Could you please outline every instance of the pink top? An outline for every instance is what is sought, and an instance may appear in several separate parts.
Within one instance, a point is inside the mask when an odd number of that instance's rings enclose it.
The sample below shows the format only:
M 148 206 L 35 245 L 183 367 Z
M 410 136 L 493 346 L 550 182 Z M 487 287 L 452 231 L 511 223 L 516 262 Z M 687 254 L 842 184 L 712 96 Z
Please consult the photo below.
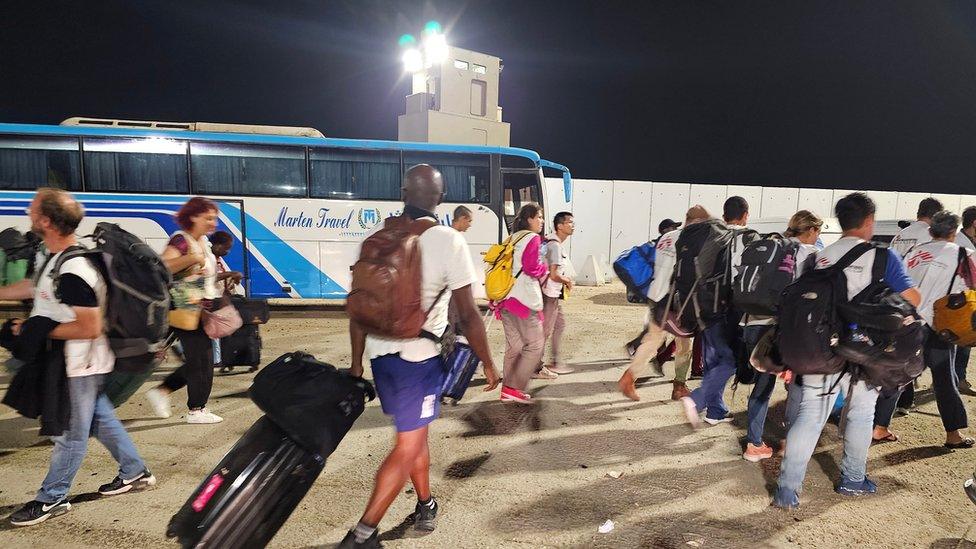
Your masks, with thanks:
M 542 258 L 540 251 L 542 239 L 540 235 L 534 235 L 525 247 L 521 258 L 522 274 L 526 275 L 541 281 L 548 273 L 548 268 Z M 506 310 L 511 314 L 525 320 L 534 312 L 516 298 L 512 297 L 501 300 L 496 309 L 496 318 L 500 317 L 501 310 Z M 543 320 L 543 311 L 538 311 L 539 319 Z

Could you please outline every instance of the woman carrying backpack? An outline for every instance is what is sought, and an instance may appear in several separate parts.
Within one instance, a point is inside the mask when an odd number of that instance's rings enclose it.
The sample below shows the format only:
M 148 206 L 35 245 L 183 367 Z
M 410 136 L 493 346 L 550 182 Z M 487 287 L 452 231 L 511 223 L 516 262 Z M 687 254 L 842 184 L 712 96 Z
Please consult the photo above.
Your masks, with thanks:
M 193 197 L 180 208 L 175 215 L 177 223 L 182 229 L 173 234 L 162 254 L 162 259 L 173 275 L 175 287 L 198 288 L 202 290 L 197 315 L 221 295 L 216 286 L 217 263 L 207 236 L 217 230 L 218 206 L 211 200 L 201 197 Z M 169 394 L 187 386 L 188 400 L 187 424 L 206 424 L 222 422 L 222 418 L 210 412 L 206 407 L 212 388 L 214 369 L 212 344 L 201 319 L 194 330 L 172 327 L 184 349 L 185 362 L 161 384 L 145 393 L 158 417 L 167 418 L 170 414 Z
M 751 463 L 772 457 L 773 451 L 762 439 L 770 399 L 776 383 L 776 375 L 757 372 L 754 386 L 750 394 L 747 407 L 748 426 L 747 431 L 747 444 L 742 457 Z M 816 243 L 820 235 L 824 220 L 807 210 L 800 210 L 793 215 L 783 236 L 800 241 L 795 260 L 794 280 L 802 274 L 805 262 L 810 254 L 817 251 Z M 746 324 L 743 331 L 743 338 L 746 348 L 746 356 L 750 356 L 757 343 L 776 323 L 776 317 L 762 317 L 749 315 L 746 319 Z M 799 398 L 792 391 L 789 398 Z
M 507 297 L 497 304 L 496 314 L 500 316 L 506 337 L 506 348 L 504 359 L 503 385 L 500 398 L 504 402 L 531 403 L 531 396 L 524 392 L 543 356 L 545 343 L 543 324 L 543 297 L 541 285 L 549 272 L 541 254 L 542 232 L 544 224 L 543 211 L 537 203 L 527 203 L 520 208 L 513 225 L 512 236 L 515 246 L 512 272 L 517 273 L 515 283 Z

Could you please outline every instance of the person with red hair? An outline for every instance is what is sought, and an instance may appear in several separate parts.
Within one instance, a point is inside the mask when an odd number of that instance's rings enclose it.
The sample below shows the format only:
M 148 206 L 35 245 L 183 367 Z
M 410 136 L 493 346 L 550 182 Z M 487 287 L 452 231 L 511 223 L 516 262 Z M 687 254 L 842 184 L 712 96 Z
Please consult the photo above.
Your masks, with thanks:
M 202 307 L 206 308 L 221 295 L 216 286 L 217 263 L 207 236 L 217 229 L 218 207 L 212 200 L 201 197 L 193 197 L 183 205 L 175 215 L 176 220 L 181 229 L 173 234 L 162 254 L 162 258 L 176 281 L 199 283 L 202 287 Z M 171 416 L 169 394 L 187 386 L 188 400 L 187 424 L 208 424 L 222 422 L 221 417 L 209 411 L 206 407 L 212 388 L 214 363 L 213 346 L 201 323 L 194 331 L 173 328 L 184 350 L 185 362 L 158 386 L 146 392 L 146 396 L 157 416 L 164 418 Z

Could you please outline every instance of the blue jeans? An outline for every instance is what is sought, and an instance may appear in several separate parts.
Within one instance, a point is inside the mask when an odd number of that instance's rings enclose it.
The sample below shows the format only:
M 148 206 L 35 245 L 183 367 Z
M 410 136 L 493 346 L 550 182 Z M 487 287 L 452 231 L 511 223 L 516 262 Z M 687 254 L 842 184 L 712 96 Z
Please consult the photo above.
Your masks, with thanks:
M 747 442 L 757 446 L 761 445 L 765 421 L 767 416 L 769 401 L 776 384 L 776 376 L 768 373 L 759 373 L 748 400 L 747 411 L 748 424 L 747 431 Z M 760 338 L 774 326 L 770 325 L 753 325 L 744 327 L 743 338 L 746 348 L 746 356 L 751 356 L 752 352 Z
M 864 479 L 868 452 L 871 442 L 875 407 L 879 392 L 876 388 L 867 386 L 862 380 L 851 387 L 849 374 L 823 375 L 805 375 L 802 379 L 802 387 L 797 387 L 802 395 L 795 418 L 791 422 L 787 437 L 786 451 L 781 467 L 778 487 L 799 492 L 805 476 L 808 463 L 815 449 L 823 428 L 832 410 L 840 388 L 848 399 L 843 438 L 844 443 L 841 473 L 843 478 L 856 482 Z M 842 375 L 841 379 L 831 394 L 823 394 L 831 389 Z
M 734 375 L 736 370 L 735 357 L 732 347 L 732 341 L 735 336 L 734 329 L 727 320 L 723 318 L 711 324 L 703 331 L 704 359 L 705 366 L 701 386 L 693 391 L 690 395 L 698 410 L 706 410 L 706 417 L 712 419 L 720 419 L 726 417 L 728 410 L 725 405 L 723 395 L 729 379 Z
M 127 480 L 135 478 L 147 468 L 120 421 L 116 417 L 113 406 L 103 391 L 108 374 L 68 378 L 71 413 L 69 428 L 61 436 L 52 437 L 54 448 L 48 473 L 35 499 L 44 503 L 53 503 L 66 496 L 87 451 L 89 435 L 94 436 L 105 446 L 120 465 L 119 476 Z

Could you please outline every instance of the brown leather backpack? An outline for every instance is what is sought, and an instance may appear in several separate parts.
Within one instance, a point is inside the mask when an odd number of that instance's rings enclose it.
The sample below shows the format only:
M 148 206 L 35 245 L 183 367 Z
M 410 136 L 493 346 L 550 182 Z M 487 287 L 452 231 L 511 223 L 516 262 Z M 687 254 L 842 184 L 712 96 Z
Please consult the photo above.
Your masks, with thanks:
M 413 220 L 405 215 L 386 219 L 382 229 L 365 239 L 362 245 L 359 258 L 352 268 L 352 280 L 350 292 L 347 298 L 346 309 L 351 319 L 359 323 L 367 333 L 387 337 L 401 339 L 420 337 L 428 312 L 421 306 L 422 270 L 419 236 L 438 223 L 430 219 Z

